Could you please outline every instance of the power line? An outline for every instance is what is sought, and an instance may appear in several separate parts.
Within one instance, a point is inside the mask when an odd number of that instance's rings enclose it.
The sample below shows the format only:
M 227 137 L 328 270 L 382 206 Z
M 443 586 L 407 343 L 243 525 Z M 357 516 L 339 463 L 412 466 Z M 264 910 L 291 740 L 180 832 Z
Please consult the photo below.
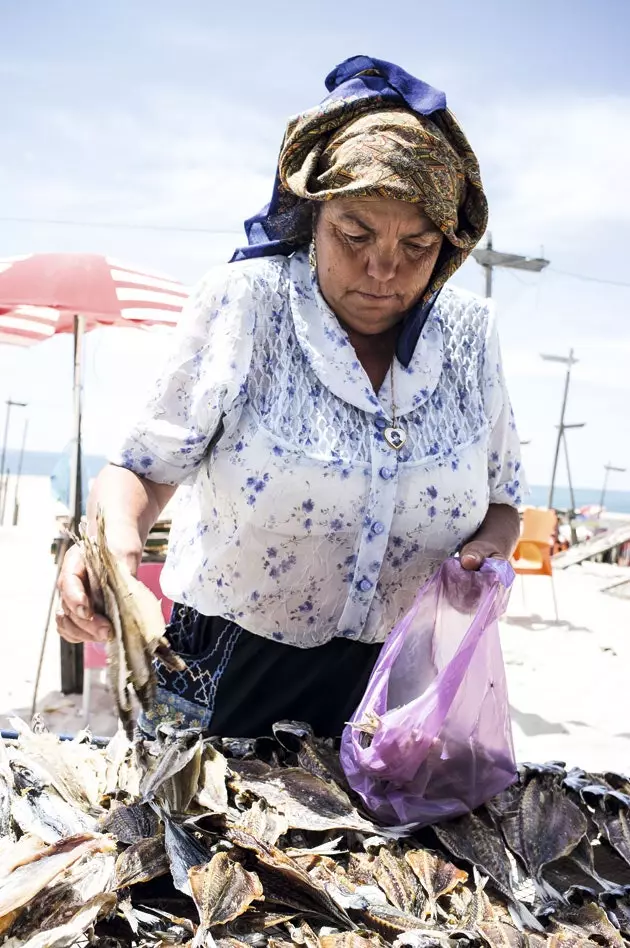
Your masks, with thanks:
M 30 224 L 128 230 L 189 233 L 220 235 L 233 235 L 243 236 L 243 230 L 165 225 L 141 224 L 128 222 L 100 221 L 88 221 L 72 219 L 44 219 L 25 217 L 9 217 L 1 216 L 0 223 L 25 223 Z M 547 270 L 559 275 L 587 282 L 624 288 L 630 288 L 630 282 L 619 281 L 596 277 L 559 269 L 550 265 Z M 521 280 L 523 284 L 527 281 Z
M 242 230 L 232 230 L 211 228 L 164 225 L 139 224 L 127 222 L 104 222 L 63 219 L 40 219 L 25 217 L 0 217 L 0 222 L 24 223 L 35 224 L 101 228 L 113 229 L 163 231 L 174 232 L 197 233 L 235 235 L 242 235 Z
M 587 282 L 591 282 L 600 284 L 626 288 L 630 288 L 630 282 L 618 281 L 590 276 L 562 270 L 552 266 L 548 269 L 557 274 Z

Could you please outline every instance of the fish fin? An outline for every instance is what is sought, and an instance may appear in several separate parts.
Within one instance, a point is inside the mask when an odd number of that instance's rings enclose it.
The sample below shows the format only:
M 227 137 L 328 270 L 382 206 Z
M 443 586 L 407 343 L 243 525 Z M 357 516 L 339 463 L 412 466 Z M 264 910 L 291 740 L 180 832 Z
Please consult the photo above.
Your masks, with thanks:
M 545 931 L 544 927 L 523 903 L 508 902 L 508 909 L 511 917 L 516 927 L 521 931 L 525 928 L 541 933 Z

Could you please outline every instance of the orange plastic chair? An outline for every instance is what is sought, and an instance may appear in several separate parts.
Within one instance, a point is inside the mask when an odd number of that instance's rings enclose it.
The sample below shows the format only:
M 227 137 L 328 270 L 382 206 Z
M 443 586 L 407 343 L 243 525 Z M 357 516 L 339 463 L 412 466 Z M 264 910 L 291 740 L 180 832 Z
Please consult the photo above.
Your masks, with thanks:
M 511 561 L 512 566 L 516 574 L 522 575 L 546 576 L 550 577 L 556 622 L 558 619 L 558 613 L 551 557 L 556 536 L 558 522 L 557 513 L 553 510 L 538 508 L 526 508 L 523 512 L 521 526 L 521 536 Z

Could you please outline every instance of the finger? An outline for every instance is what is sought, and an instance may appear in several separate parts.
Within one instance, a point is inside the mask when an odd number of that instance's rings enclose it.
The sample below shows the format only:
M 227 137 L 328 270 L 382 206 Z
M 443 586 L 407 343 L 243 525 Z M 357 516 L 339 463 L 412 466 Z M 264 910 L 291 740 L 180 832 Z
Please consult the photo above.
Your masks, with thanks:
M 105 617 L 96 615 L 90 620 L 85 620 L 72 613 L 68 603 L 62 598 L 60 611 L 58 615 L 64 617 L 73 628 L 75 634 L 81 634 L 82 640 L 102 642 L 107 640 L 111 633 L 111 625 Z
M 93 612 L 87 588 L 87 573 L 83 559 L 79 551 L 74 547 L 66 555 L 58 584 L 59 591 L 66 602 L 72 614 L 84 619 L 90 619 Z
M 460 562 L 462 567 L 467 570 L 474 571 L 479 570 L 484 560 L 484 556 L 481 554 L 473 550 L 469 550 L 460 554 Z
M 55 617 L 57 632 L 63 639 L 72 644 L 79 644 L 85 642 L 85 633 L 78 629 L 63 613 L 58 612 Z

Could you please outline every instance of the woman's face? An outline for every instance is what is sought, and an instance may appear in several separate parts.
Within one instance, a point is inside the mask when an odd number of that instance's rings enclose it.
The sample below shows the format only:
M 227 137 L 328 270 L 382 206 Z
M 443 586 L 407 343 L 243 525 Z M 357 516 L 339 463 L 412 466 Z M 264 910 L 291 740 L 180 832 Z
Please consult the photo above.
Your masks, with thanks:
M 441 248 L 443 236 L 417 205 L 392 199 L 366 197 L 362 198 L 339 198 L 321 203 L 315 231 L 318 282 L 325 300 L 343 324 L 358 333 L 372 335 L 386 332 L 402 320 L 407 311 L 418 301 L 426 289 Z

